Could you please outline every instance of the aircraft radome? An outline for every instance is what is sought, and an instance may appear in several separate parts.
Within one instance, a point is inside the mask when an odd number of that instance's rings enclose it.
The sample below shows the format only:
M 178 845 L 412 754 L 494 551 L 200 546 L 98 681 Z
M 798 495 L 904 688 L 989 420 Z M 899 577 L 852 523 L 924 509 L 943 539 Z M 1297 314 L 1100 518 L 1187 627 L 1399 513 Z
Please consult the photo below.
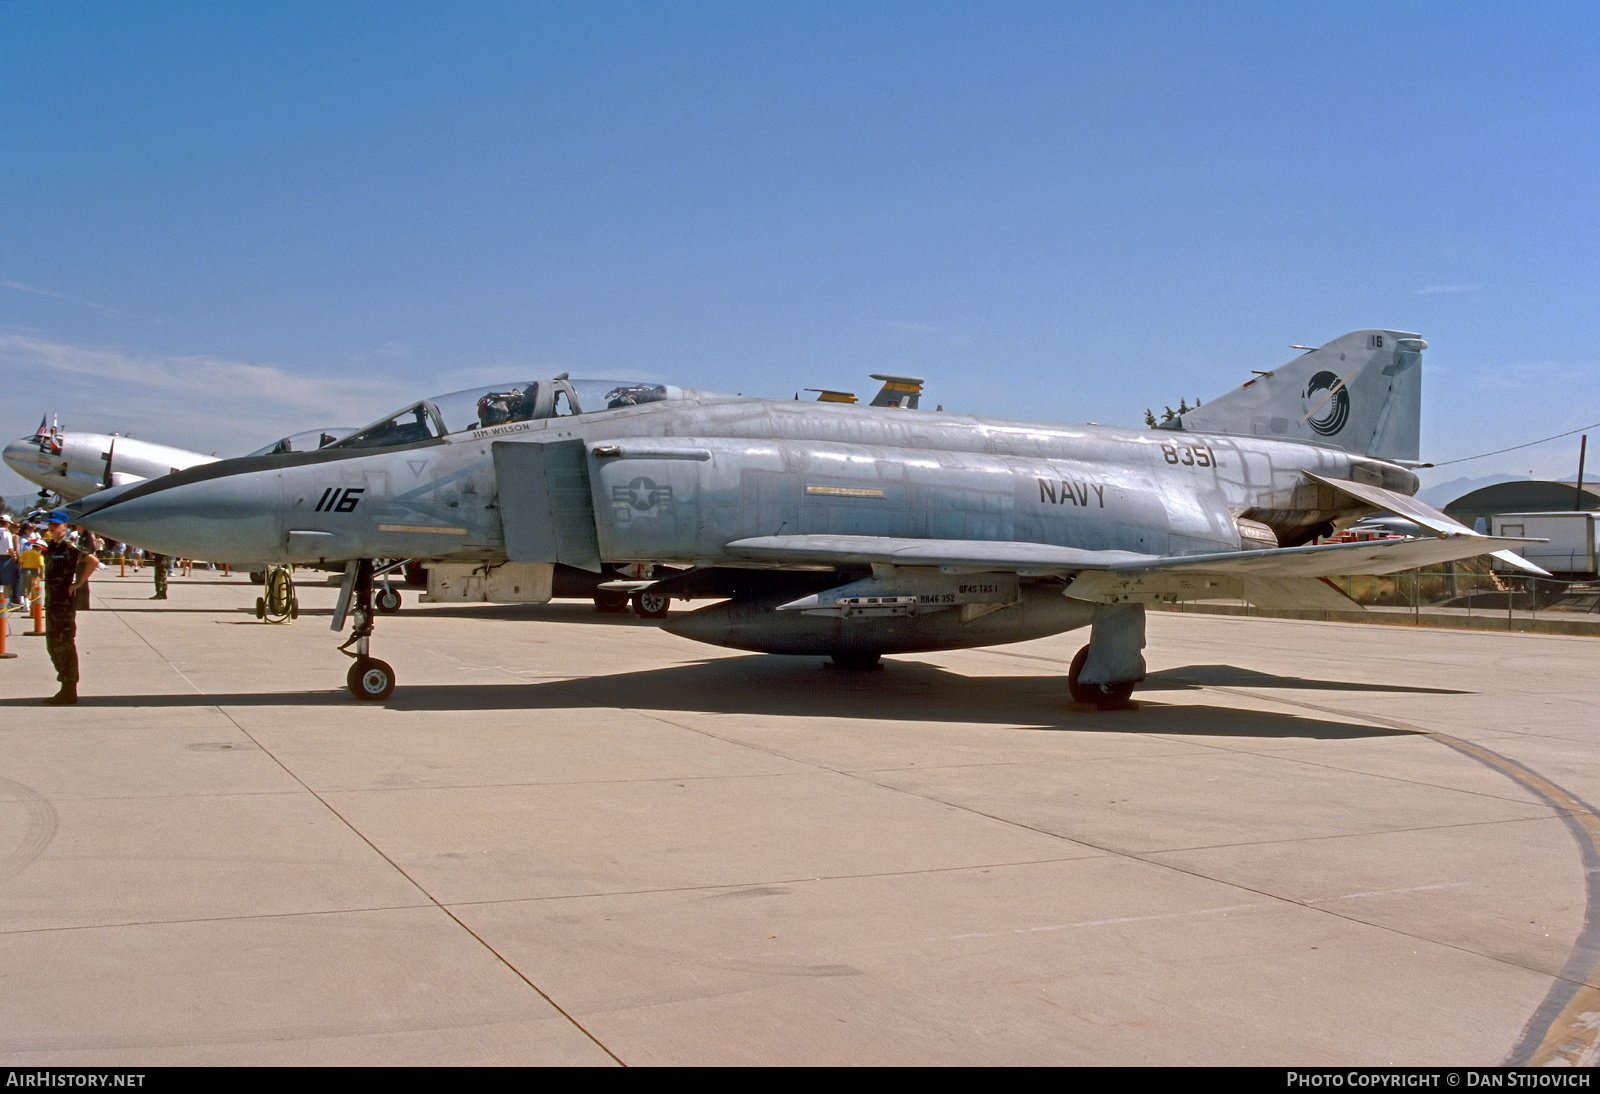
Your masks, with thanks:
M 371 656 L 373 558 L 426 558 L 437 597 L 548 600 L 555 563 L 599 571 L 603 564 L 656 564 L 672 570 L 648 586 L 658 596 L 721 602 L 670 617 L 665 630 L 704 642 L 754 651 L 829 656 L 842 667 L 872 667 L 881 655 L 1002 644 L 1089 626 L 1092 634 L 1068 674 L 1073 696 L 1103 707 L 1121 704 L 1143 676 L 1146 604 L 1236 596 L 1266 607 L 1348 608 L 1352 604 L 1325 576 L 1387 573 L 1491 552 L 1515 566 L 1517 540 L 1485 537 L 1416 501 L 1423 339 L 1411 333 L 1367 329 L 1342 336 L 1156 430 L 1049 424 L 889 407 L 735 397 L 652 384 L 546 379 L 422 400 L 320 450 L 224 460 L 94 495 L 72 505 L 78 524 L 163 553 L 243 565 L 346 563 L 334 630 L 352 613 L 350 691 L 379 700 L 394 688 L 393 669 Z M 1404 515 L 1431 533 L 1417 539 L 1334 544 L 1311 542 L 1374 511 Z

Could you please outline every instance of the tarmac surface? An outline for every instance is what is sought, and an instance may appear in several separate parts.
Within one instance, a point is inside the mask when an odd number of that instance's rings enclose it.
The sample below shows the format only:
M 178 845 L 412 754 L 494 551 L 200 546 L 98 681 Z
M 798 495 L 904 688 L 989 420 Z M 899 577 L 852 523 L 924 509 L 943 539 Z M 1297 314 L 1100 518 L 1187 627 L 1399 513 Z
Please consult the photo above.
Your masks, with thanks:
M 254 619 L 255 586 L 200 571 L 152 603 L 148 575 L 96 575 L 93 612 L 79 614 L 83 702 L 69 709 L 38 706 L 56 687 L 43 643 L 14 618 L 0 685 L 0 1060 L 9 1065 L 318 1064 L 1399 1064 L 1594 1063 L 1600 1024 L 1600 824 L 1599 639 L 1153 613 L 1139 710 L 1084 714 L 1071 709 L 1064 673 L 1085 632 L 1013 646 L 887 659 L 881 672 L 841 673 L 814 659 L 752 655 L 696 645 L 578 602 L 527 606 L 407 606 L 379 623 L 373 651 L 396 667 L 400 686 L 387 702 L 354 701 L 328 621 L 337 590 L 306 580 L 299 622 L 277 626 Z

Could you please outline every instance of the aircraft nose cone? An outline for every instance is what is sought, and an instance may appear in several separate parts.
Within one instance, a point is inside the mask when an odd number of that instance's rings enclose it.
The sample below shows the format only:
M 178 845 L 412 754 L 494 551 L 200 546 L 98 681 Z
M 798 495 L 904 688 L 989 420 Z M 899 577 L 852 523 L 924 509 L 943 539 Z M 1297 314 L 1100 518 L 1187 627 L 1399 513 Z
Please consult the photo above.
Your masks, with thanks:
M 7 445 L 0 456 L 10 468 L 25 477 L 30 477 L 29 472 L 37 474 L 43 463 L 36 445 L 27 440 L 16 440 Z
M 259 473 L 188 479 L 183 472 L 95 493 L 67 507 L 75 523 L 103 536 L 170 556 L 239 564 L 275 562 L 283 555 L 282 521 L 275 475 Z

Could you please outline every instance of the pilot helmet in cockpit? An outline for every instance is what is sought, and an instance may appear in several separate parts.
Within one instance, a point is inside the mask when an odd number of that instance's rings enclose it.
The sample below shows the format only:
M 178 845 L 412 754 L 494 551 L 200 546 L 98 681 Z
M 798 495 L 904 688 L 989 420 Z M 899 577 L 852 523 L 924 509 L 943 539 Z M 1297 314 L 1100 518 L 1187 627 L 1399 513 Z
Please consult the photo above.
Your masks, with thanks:
M 529 419 L 532 415 L 532 400 L 528 389 L 519 390 L 514 389 L 504 392 L 488 392 L 479 399 L 477 408 L 480 428 Z

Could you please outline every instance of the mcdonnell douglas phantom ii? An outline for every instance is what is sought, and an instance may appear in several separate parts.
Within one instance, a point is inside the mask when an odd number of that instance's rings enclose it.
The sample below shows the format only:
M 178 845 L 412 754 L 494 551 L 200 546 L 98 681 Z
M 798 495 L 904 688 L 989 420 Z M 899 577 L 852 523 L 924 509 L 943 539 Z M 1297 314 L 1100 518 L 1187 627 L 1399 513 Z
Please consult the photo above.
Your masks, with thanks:
M 889 407 L 731 397 L 664 385 L 570 380 L 566 375 L 422 400 L 319 450 L 227 459 L 93 495 L 71 505 L 76 524 L 162 553 L 245 565 L 346 564 L 333 630 L 351 618 L 349 688 L 359 699 L 384 699 L 394 688 L 393 668 L 372 656 L 374 558 L 429 559 L 430 584 L 477 581 L 522 601 L 548 599 L 556 563 L 598 572 L 607 564 L 657 564 L 652 591 L 674 599 L 717 599 L 719 603 L 671 616 L 664 629 L 683 637 L 744 650 L 830 657 L 843 668 L 873 667 L 882 655 L 991 645 L 1092 628 L 1067 677 L 1074 698 L 1103 708 L 1123 704 L 1144 674 L 1145 606 L 1188 599 L 1242 598 L 1264 607 L 1347 608 L 1353 603 L 1324 577 L 1386 573 L 1488 553 L 1541 574 L 1509 551 L 1527 541 L 1483 536 L 1416 500 L 1423 340 L 1415 334 L 1370 329 L 1344 335 L 1153 431 L 1049 424 Z M 1415 539 L 1331 544 L 1312 542 L 1376 511 L 1405 516 L 1429 533 Z

